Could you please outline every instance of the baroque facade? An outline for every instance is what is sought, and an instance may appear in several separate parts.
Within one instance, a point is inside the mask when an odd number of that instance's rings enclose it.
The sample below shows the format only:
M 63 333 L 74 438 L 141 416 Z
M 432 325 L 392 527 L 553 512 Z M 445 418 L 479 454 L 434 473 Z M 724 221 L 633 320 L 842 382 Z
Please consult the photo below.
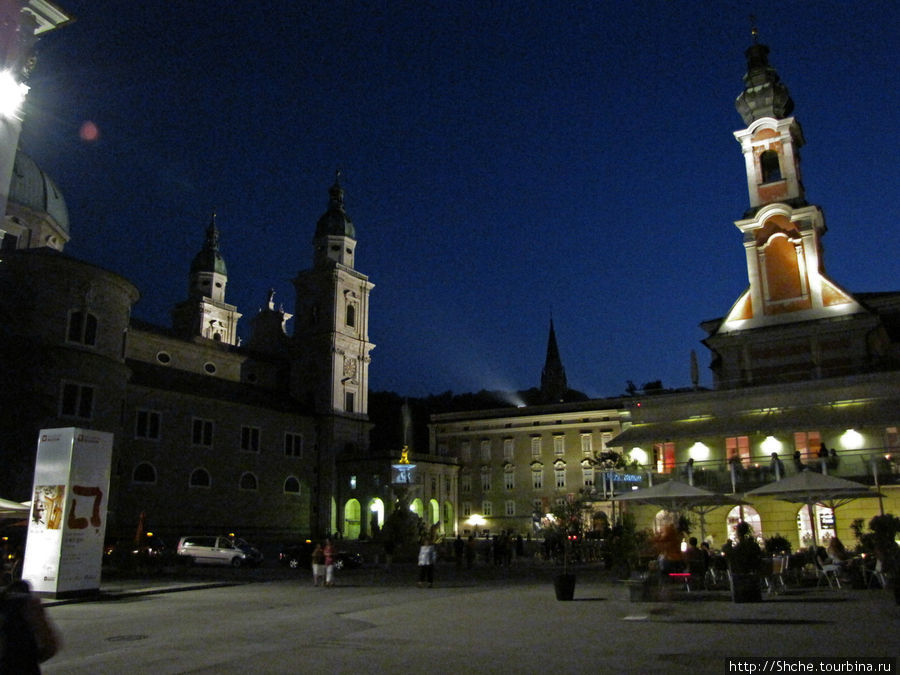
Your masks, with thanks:
M 812 531 L 821 540 L 835 535 L 852 542 L 851 521 L 900 508 L 900 292 L 850 293 L 826 275 L 822 243 L 826 230 L 822 208 L 807 202 L 801 174 L 799 149 L 806 143 L 787 88 L 768 61 L 769 48 L 756 42 L 746 51 L 747 70 L 736 106 L 747 127 L 734 133 L 743 153 L 751 206 L 735 224 L 743 237 L 749 286 L 723 318 L 704 322 L 714 388 L 685 390 L 636 392 L 622 398 L 432 417 L 432 447 L 445 448 L 460 460 L 460 527 L 528 532 L 556 501 L 581 493 L 593 500 L 593 513 L 612 513 L 624 507 L 609 496 L 673 477 L 719 492 L 738 494 L 807 467 L 872 485 L 882 496 L 852 501 L 837 513 L 817 506 L 817 527 L 811 528 L 806 509 L 769 498 L 757 498 L 745 506 L 719 508 L 707 516 L 707 531 L 714 543 L 722 544 L 736 521 L 744 518 L 766 537 L 780 532 L 796 545 L 806 544 Z M 598 451 L 615 451 L 634 468 L 607 472 Z M 638 515 L 640 527 L 654 524 L 659 508 L 626 506 Z

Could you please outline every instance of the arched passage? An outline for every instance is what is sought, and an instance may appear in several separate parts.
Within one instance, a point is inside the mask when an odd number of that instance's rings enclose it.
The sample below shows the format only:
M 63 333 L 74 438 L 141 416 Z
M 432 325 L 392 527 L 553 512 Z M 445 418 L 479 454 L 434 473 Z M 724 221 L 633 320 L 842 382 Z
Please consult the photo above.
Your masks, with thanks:
M 446 533 L 455 533 L 455 519 L 453 506 L 451 502 L 447 501 L 444 503 L 443 520 L 443 531 Z
M 410 504 L 409 509 L 419 517 L 424 519 L 424 509 L 422 500 L 419 498 L 415 498 Z
M 431 499 L 429 502 L 429 525 L 434 525 L 440 523 L 440 510 L 438 501 L 435 499 Z
M 759 538 L 762 536 L 761 518 L 755 508 L 748 506 L 736 506 L 730 510 L 727 516 L 727 530 L 730 538 L 734 537 L 736 525 L 742 520 L 750 526 L 754 537 Z
M 346 539 L 358 539 L 361 531 L 361 505 L 357 499 L 349 499 L 346 503 L 344 509 L 344 521 L 343 534 Z
M 373 498 L 369 503 L 368 507 L 369 517 L 369 526 L 368 533 L 370 536 L 374 536 L 376 532 L 376 526 L 378 530 L 383 527 L 385 519 L 385 506 L 383 501 L 379 498 Z

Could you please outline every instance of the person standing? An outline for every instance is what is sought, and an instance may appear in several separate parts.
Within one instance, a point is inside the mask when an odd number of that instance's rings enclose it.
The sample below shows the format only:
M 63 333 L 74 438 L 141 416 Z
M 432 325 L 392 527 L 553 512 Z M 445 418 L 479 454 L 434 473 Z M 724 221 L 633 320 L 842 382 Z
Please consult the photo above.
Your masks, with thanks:
M 311 555 L 312 569 L 313 574 L 314 586 L 324 585 L 325 581 L 325 564 L 326 560 L 324 551 L 321 543 L 317 543 Z
M 462 569 L 463 558 L 465 554 L 465 543 L 458 534 L 453 544 L 455 565 L 457 570 Z
M 336 551 L 331 539 L 330 538 L 326 540 L 323 550 L 325 570 L 325 587 L 334 587 L 334 566 Z
M 431 588 L 433 584 L 434 565 L 436 560 L 436 551 L 434 546 L 432 540 L 429 538 L 424 540 L 420 548 L 418 559 L 419 573 L 419 587 L 427 587 Z

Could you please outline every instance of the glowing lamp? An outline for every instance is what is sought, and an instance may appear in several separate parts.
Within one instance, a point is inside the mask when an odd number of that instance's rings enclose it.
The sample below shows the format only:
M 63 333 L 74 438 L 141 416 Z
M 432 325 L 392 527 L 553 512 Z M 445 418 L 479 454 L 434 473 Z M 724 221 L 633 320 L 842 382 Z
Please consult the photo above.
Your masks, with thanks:
M 763 440 L 761 444 L 763 451 L 767 454 L 777 453 L 781 451 L 783 447 L 782 442 L 770 435 Z
M 18 118 L 18 114 L 28 91 L 29 87 L 23 83 L 17 81 L 11 72 L 3 69 L 0 73 L 0 115 L 7 118 Z
M 863 438 L 860 433 L 853 429 L 847 429 L 841 437 L 841 442 L 844 448 L 849 449 L 858 449 L 862 447 L 863 443 Z
M 697 461 L 707 460 L 710 455 L 710 448 L 703 443 L 698 441 L 693 444 L 689 449 L 689 457 Z
M 632 461 L 635 461 L 642 465 L 646 464 L 648 460 L 648 456 L 646 452 L 642 449 L 638 447 L 634 447 L 629 453 L 629 457 L 630 457 Z

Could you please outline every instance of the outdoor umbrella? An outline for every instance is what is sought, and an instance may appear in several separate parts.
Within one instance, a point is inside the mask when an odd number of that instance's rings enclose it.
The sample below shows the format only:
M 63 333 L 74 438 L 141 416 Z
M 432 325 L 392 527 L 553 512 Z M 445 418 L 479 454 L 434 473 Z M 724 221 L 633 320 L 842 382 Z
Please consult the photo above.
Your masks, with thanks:
M 671 480 L 647 488 L 620 494 L 614 497 L 615 501 L 632 502 L 656 505 L 668 511 L 676 512 L 689 510 L 700 516 L 701 540 L 705 539 L 705 517 L 708 512 L 721 506 L 744 504 L 741 500 L 733 496 L 716 493 L 675 480 Z
M 30 510 L 30 505 L 4 499 L 0 498 L 0 517 L 21 516 L 27 514 Z
M 768 496 L 794 503 L 806 504 L 808 510 L 814 543 L 818 541 L 812 505 L 819 504 L 833 510 L 857 498 L 873 498 L 880 495 L 863 484 L 820 473 L 806 469 L 790 477 L 770 483 L 745 493 L 745 497 Z

